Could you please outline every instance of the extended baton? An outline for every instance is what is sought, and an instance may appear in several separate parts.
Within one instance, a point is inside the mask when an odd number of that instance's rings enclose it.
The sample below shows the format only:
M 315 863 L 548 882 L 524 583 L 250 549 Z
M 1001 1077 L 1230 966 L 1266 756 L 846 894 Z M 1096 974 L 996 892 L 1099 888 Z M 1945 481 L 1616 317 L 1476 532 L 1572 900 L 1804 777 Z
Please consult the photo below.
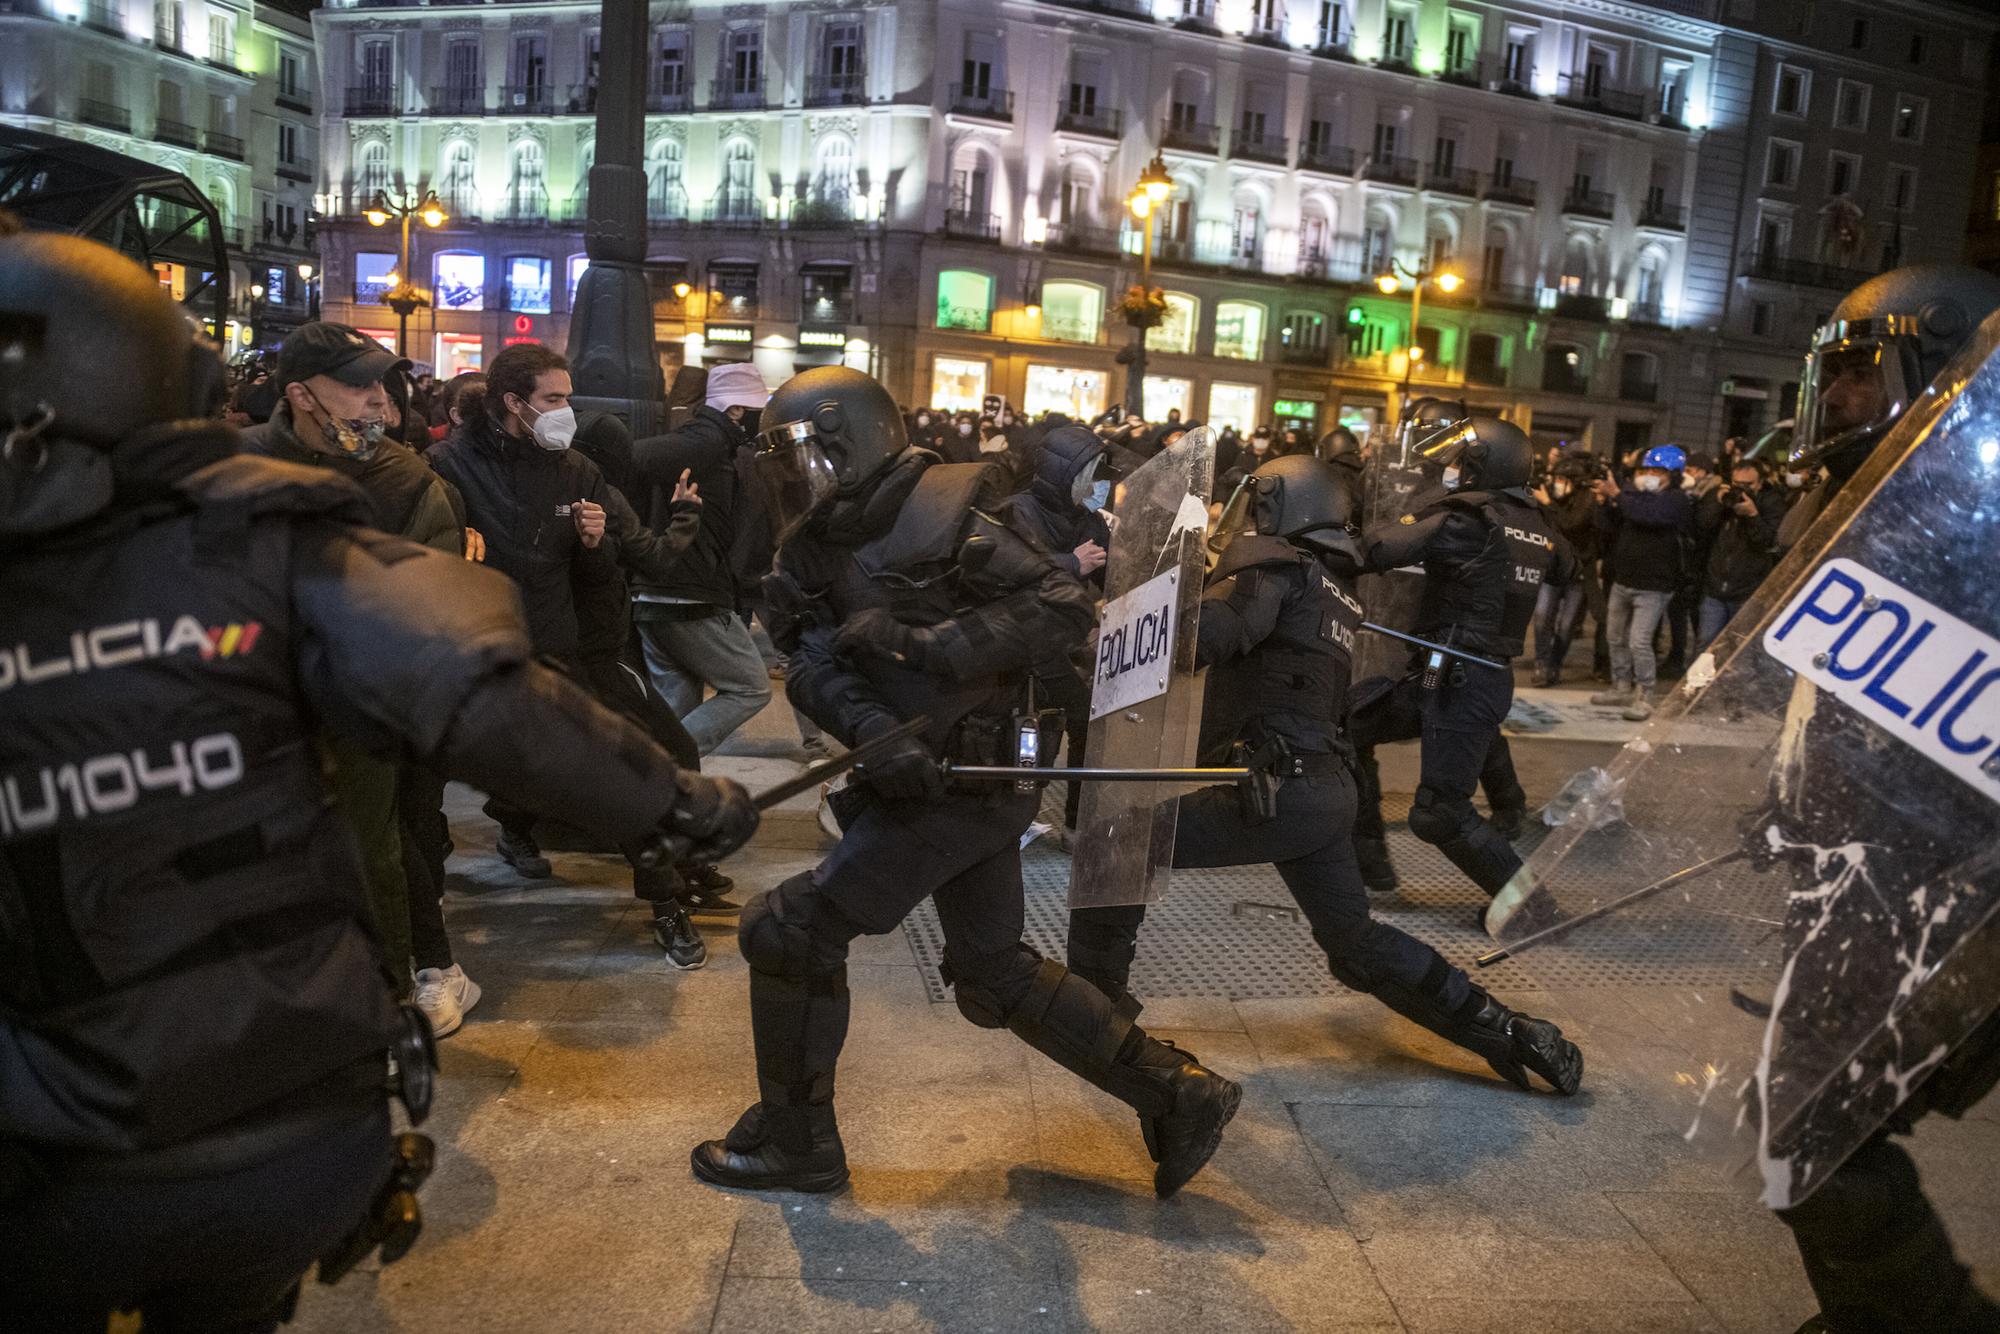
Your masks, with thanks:
M 1362 629 L 1396 639 L 1468 662 L 1499 670 L 1512 672 L 1509 664 L 1484 658 L 1467 652 L 1367 621 L 1362 621 Z
M 1749 857 L 1749 851 L 1741 849 L 1693 864 L 1664 878 L 1579 915 L 1529 935 L 1504 947 L 1479 956 L 1475 960 L 1476 966 L 1484 968 L 1505 960 L 1519 952 L 1621 909 L 1637 901 L 1723 866 Z
M 1051 766 L 1021 767 L 994 765 L 960 765 L 947 760 L 940 763 L 941 774 L 946 780 L 993 781 L 1043 780 L 1062 781 L 1171 782 L 1239 782 L 1249 780 L 1257 771 L 1250 768 L 1204 767 L 1169 768 L 1067 768 Z

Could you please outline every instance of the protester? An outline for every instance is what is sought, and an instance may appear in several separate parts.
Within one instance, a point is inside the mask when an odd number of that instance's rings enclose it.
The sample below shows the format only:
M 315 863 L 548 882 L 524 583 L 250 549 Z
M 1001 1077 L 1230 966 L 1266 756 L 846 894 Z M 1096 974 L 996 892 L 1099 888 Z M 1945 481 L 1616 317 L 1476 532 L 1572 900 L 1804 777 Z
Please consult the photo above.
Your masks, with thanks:
M 1594 620 L 1601 624 L 1606 613 L 1604 590 L 1596 574 L 1601 542 L 1597 524 L 1598 501 L 1590 483 L 1597 467 L 1594 458 L 1581 454 L 1558 454 L 1542 484 L 1532 492 L 1561 537 L 1567 541 L 1578 560 L 1578 576 L 1561 588 L 1545 584 L 1539 594 L 1534 619 L 1535 661 L 1534 684 L 1541 688 L 1560 683 L 1563 666 L 1586 607 Z
M 1706 535 L 1709 554 L 1705 567 L 1695 653 L 1701 653 L 1750 598 L 1777 563 L 1777 535 L 1788 505 L 1781 491 L 1767 485 L 1763 468 L 1756 462 L 1735 464 L 1728 484 L 1699 499 L 1694 512 L 1695 532 Z
M 1625 719 L 1639 722 L 1651 716 L 1658 667 L 1653 640 L 1682 576 L 1685 540 L 1692 523 L 1692 501 L 1677 483 L 1686 458 L 1677 446 L 1660 446 L 1647 451 L 1636 460 L 1631 490 L 1623 489 L 1615 477 L 1607 475 L 1596 483 L 1598 532 L 1605 546 L 1609 584 L 1607 624 L 1613 678 L 1609 689 L 1590 696 L 1594 705 L 1620 708 Z

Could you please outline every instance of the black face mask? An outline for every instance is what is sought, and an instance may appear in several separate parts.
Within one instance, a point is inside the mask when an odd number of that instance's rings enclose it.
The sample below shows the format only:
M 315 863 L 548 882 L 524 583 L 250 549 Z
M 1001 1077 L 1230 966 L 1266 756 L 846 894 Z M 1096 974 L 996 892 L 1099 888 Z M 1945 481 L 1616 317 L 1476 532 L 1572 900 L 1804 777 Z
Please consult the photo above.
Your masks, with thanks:
M 745 408 L 739 424 L 744 431 L 752 436 L 758 435 L 761 417 L 761 408 Z

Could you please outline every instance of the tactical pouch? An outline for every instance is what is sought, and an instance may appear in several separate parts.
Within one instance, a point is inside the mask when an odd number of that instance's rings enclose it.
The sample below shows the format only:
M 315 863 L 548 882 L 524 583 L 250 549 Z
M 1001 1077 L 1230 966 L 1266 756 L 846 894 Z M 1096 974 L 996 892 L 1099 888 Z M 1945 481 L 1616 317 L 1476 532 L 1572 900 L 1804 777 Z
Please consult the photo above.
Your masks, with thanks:
M 1246 825 L 1256 826 L 1271 822 L 1278 816 L 1278 792 L 1285 779 L 1301 771 L 1282 738 L 1271 737 L 1253 753 L 1240 741 L 1232 751 L 1232 766 L 1249 768 L 1249 776 L 1237 784 L 1242 819 Z
M 394 1066 L 391 1090 L 403 1105 L 412 1126 L 420 1126 L 426 1119 L 433 1099 L 437 1064 L 436 1040 L 427 1017 L 411 1002 L 402 1002 L 399 1008 L 404 1027 L 392 1051 Z
M 422 1232 L 422 1219 L 416 1193 L 434 1169 L 434 1143 L 426 1136 L 405 1132 L 395 1140 L 396 1162 L 388 1179 L 377 1193 L 363 1222 L 318 1263 L 318 1282 L 328 1285 L 336 1283 L 379 1246 L 382 1264 L 394 1263 L 408 1253 Z

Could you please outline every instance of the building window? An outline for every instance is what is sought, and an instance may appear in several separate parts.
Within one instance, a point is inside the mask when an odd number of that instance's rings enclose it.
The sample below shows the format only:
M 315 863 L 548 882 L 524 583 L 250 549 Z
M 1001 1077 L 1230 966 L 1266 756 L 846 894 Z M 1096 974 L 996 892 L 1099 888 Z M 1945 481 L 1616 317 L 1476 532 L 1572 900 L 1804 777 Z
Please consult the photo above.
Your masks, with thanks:
M 735 320 L 755 319 L 760 312 L 759 291 L 759 266 L 749 263 L 713 262 L 708 267 L 708 307 L 711 316 Z
M 453 138 L 445 146 L 436 191 L 447 212 L 459 219 L 472 219 L 479 215 L 474 145 L 465 138 Z
M 756 193 L 756 148 L 749 140 L 739 138 L 731 141 L 724 153 L 722 182 L 717 201 L 719 217 L 732 220 L 748 220 L 761 216 L 761 208 Z
M 981 411 L 988 390 L 989 366 L 987 361 L 938 357 L 933 362 L 932 390 L 928 401 L 931 407 L 946 411 Z
M 942 329 L 955 329 L 986 332 L 990 329 L 995 282 L 989 274 L 966 270 L 945 270 L 939 273 L 936 327 Z
M 513 151 L 509 187 L 509 213 L 515 217 L 539 218 L 546 216 L 545 161 L 544 151 L 539 141 L 527 138 L 516 144 Z
M 483 366 L 483 339 L 479 334 L 442 333 L 437 334 L 436 376 L 441 382 L 460 374 L 480 371 Z
M 852 266 L 839 262 L 818 262 L 806 266 L 801 272 L 801 324 L 844 325 L 853 318 L 852 291 Z
M 1842 79 L 1838 86 L 1835 116 L 1836 127 L 1845 130 L 1866 131 L 1870 94 L 1870 86 Z
M 1926 36 L 1923 32 L 1912 33 L 1909 48 L 1909 64 L 1923 64 L 1926 54 Z
M 1857 155 L 1835 152 L 1829 155 L 1827 194 L 1834 196 L 1850 195 L 1858 192 L 1861 160 Z
M 1892 126 L 1892 136 L 1898 140 L 1910 142 L 1921 142 L 1923 138 L 1928 105 L 1926 99 L 1902 93 L 1897 99 L 1895 116 Z
M 688 46 L 689 36 L 686 31 L 677 29 L 663 32 L 659 35 L 653 81 L 653 92 L 663 105 L 672 105 L 688 97 Z
M 1214 356 L 1254 361 L 1262 359 L 1266 317 L 1266 308 L 1260 304 L 1238 301 L 1226 301 L 1217 305 L 1214 345 Z
M 1165 292 L 1166 310 L 1161 323 L 1146 331 L 1146 346 L 1149 351 L 1184 355 L 1193 353 L 1196 327 L 1198 323 L 1199 303 L 1195 297 L 1180 292 Z
M 1913 208 L 1915 189 L 1915 171 L 1907 167 L 1892 167 L 1889 174 L 1889 198 L 1891 210 L 1901 212 Z
M 1772 303 L 1765 301 L 1752 302 L 1751 315 L 1751 331 L 1754 336 L 1764 337 L 1771 334 L 1774 323 L 1774 309 Z
M 1810 78 L 1808 71 L 1797 67 L 1780 66 L 1774 92 L 1774 111 L 1779 114 L 1798 117 L 1804 117 L 1808 106 Z
M 301 60 L 296 54 L 289 51 L 280 52 L 279 76 L 279 96 L 298 100 L 303 94 L 303 69 Z
M 1857 18 L 1852 21 L 1849 42 L 1850 49 L 1863 49 L 1867 44 L 1870 33 L 1870 24 L 1867 18 Z
M 1046 338 L 1061 341 L 1092 344 L 1097 342 L 1102 321 L 1104 298 L 1103 289 L 1093 284 L 1058 281 L 1044 283 L 1041 292 L 1041 333 Z
M 436 306 L 439 310 L 483 311 L 484 261 L 483 255 L 460 252 L 442 252 L 434 258 L 434 282 Z
M 589 265 L 589 257 L 585 252 L 569 256 L 567 264 L 567 279 L 568 305 L 573 309 L 575 305 L 576 293 L 581 280 Z
M 728 33 L 724 55 L 725 64 L 724 73 L 725 89 L 728 96 L 734 99 L 747 99 L 762 92 L 761 45 L 761 29 L 734 29 Z
M 278 163 L 286 165 L 297 165 L 299 161 L 299 127 L 293 123 L 280 122 L 277 127 L 277 145 Z
M 1326 317 L 1313 312 L 1295 311 L 1286 314 L 1280 333 L 1283 351 L 1289 358 L 1312 359 L 1323 357 L 1327 342 Z
M 685 193 L 683 187 L 683 150 L 679 141 L 664 137 L 655 143 L 649 155 L 648 174 L 648 215 L 656 220 L 678 220 L 686 217 Z
M 817 147 L 815 171 L 811 186 L 813 201 L 824 209 L 837 210 L 845 218 L 850 202 L 853 178 L 853 144 L 844 134 L 830 134 L 823 138 Z
M 1240 434 L 1249 435 L 1258 424 L 1259 390 L 1255 385 L 1214 382 L 1210 388 L 1207 424 L 1218 430 L 1226 426 L 1234 426 Z
M 546 314 L 551 312 L 551 262 L 546 258 L 531 256 L 511 256 L 505 262 L 508 310 L 528 314 Z
M 1319 0 L 1315 33 L 1317 47 L 1322 50 L 1331 50 L 1344 47 L 1350 37 L 1345 23 L 1344 4 L 1339 0 Z
M 1174 411 L 1180 414 L 1178 420 L 1187 421 L 1192 419 L 1192 405 L 1193 385 L 1191 380 L 1178 377 L 1147 375 L 1143 383 L 1142 416 L 1148 421 L 1165 421 Z
M 356 66 L 359 74 L 359 86 L 368 102 L 372 104 L 386 102 L 391 95 L 393 82 L 393 46 L 389 38 L 363 38 L 358 46 Z
M 1024 401 L 1022 405 L 1023 414 L 1032 418 L 1048 412 L 1061 412 L 1076 420 L 1087 421 L 1099 416 L 1105 409 L 1108 392 L 1108 376 L 1104 372 L 1045 365 L 1030 364 L 1027 368 Z
M 1466 370 L 1467 381 L 1488 385 L 1504 385 L 1506 381 L 1506 370 L 1504 362 L 1505 342 L 1501 336 L 1488 332 L 1474 332 L 1469 336 Z
M 1783 141 L 1771 141 L 1768 151 L 1765 184 L 1771 187 L 1789 187 L 1796 184 L 1800 149 L 1799 145 Z

